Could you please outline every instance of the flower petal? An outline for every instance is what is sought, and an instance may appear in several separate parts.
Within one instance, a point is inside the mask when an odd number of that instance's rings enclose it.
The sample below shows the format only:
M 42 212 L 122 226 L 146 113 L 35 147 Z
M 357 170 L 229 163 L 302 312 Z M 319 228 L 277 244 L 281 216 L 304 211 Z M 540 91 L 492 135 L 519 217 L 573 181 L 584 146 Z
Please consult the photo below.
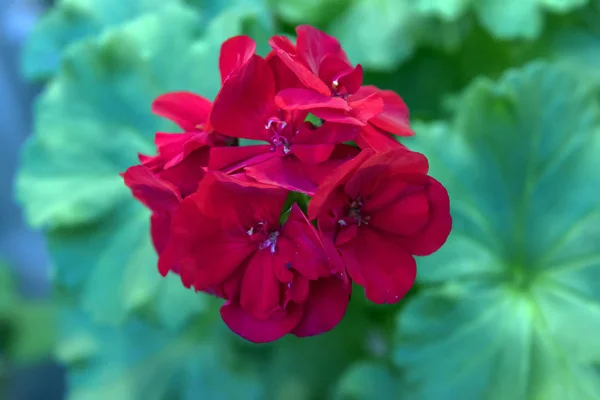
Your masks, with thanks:
M 152 104 L 152 110 L 155 114 L 173 121 L 185 131 L 194 131 L 205 125 L 208 121 L 212 106 L 210 101 L 193 93 L 192 92 L 173 92 L 162 95 L 156 98 Z
M 398 148 L 402 148 L 406 147 L 399 142 L 390 134 L 382 131 L 375 127 L 371 124 L 372 118 L 370 123 L 365 126 L 360 128 L 360 133 L 356 139 L 356 144 L 363 149 L 369 148 L 379 152 L 381 152 Z
M 340 322 L 345 314 L 350 299 L 351 289 L 351 285 L 335 277 L 328 277 L 319 279 L 310 283 L 310 292 L 307 300 L 303 305 L 304 314 L 302 319 L 298 325 L 291 333 L 299 337 L 303 337 L 312 336 L 330 331 Z
M 308 89 L 312 89 L 325 96 L 330 96 L 331 94 L 330 88 L 312 71 L 302 64 L 294 52 L 293 54 L 288 44 L 289 40 L 280 36 L 274 36 L 269 41 L 269 43 L 278 56 L 290 70 L 292 70 L 298 78 Z
M 320 215 L 329 212 L 330 198 L 338 188 L 343 186 L 354 172 L 370 157 L 375 153 L 371 150 L 368 149 L 361 152 L 355 157 L 353 159 L 346 162 L 341 166 L 330 173 L 328 177 L 324 180 L 311 200 L 308 207 L 308 214 L 310 219 L 317 219 Z
M 314 165 L 327 161 L 331 155 L 335 147 L 335 144 L 300 144 L 296 145 L 292 145 L 291 150 L 292 152 L 301 162 Z
M 275 104 L 285 110 L 311 110 L 315 108 L 328 108 L 348 111 L 352 110 L 346 101 L 341 98 L 324 95 L 310 89 L 296 88 L 291 88 L 280 91 L 275 98 Z
M 365 288 L 365 294 L 368 299 L 377 304 L 392 304 L 398 302 L 410 289 L 413 285 L 416 277 L 416 263 L 410 252 L 395 240 L 368 227 L 359 227 L 357 237 L 339 248 L 351 278 L 358 284 Z
M 316 190 L 317 185 L 311 181 L 304 171 L 304 164 L 296 157 L 291 155 L 284 157 L 275 157 L 263 162 L 246 167 L 246 174 L 259 182 L 280 187 L 286 189 L 311 194 Z
M 256 43 L 250 37 L 239 35 L 231 38 L 222 43 L 219 60 L 219 66 L 222 83 L 233 73 L 243 66 L 255 54 L 256 48 Z
M 331 275 L 333 267 L 331 264 L 330 257 L 326 252 L 320 236 L 314 227 L 306 217 L 297 204 L 294 204 L 291 208 L 289 218 L 283 225 L 281 231 L 281 238 L 286 239 L 292 246 L 282 246 L 281 250 L 284 256 L 289 259 L 290 267 L 303 276 L 311 280 Z
M 155 212 L 169 212 L 179 204 L 181 200 L 178 189 L 172 184 L 158 177 L 147 168 L 140 165 L 129 167 L 123 175 L 125 184 L 131 189 L 133 196 L 145 205 L 151 210 Z
M 254 55 L 236 73 L 232 75 L 224 82 L 220 92 L 216 97 L 211 115 L 211 124 L 215 130 L 228 136 L 242 138 L 267 141 L 269 138 L 268 131 L 265 127 L 269 119 L 276 115 L 276 107 L 274 103 L 275 91 L 275 82 L 273 74 L 267 62 L 259 56 Z
M 384 105 L 381 113 L 371 119 L 370 122 L 382 130 L 400 136 L 411 136 L 415 134 L 410 127 L 410 119 L 409 110 L 405 103 L 399 95 L 392 91 L 388 90 L 381 90 L 374 86 L 364 86 L 352 97 L 360 98 L 376 93 L 382 98 Z
M 366 125 L 366 122 L 360 120 L 354 115 L 352 110 L 348 111 L 339 109 L 327 108 L 316 108 L 310 110 L 312 114 L 324 120 L 329 123 L 334 123 L 354 125 L 362 127 Z
M 204 290 L 224 282 L 256 249 L 242 230 L 240 233 L 226 225 L 224 226 L 222 217 L 215 218 L 213 214 L 209 214 L 200 210 L 202 205 L 197 193 L 185 199 L 173 214 L 171 226 L 171 239 L 166 249 L 161 255 L 159 265 L 161 272 L 173 265 L 178 265 L 180 274 L 183 284 L 187 287 L 193 286 L 197 290 Z M 216 197 L 213 201 L 220 201 Z
M 194 200 L 203 214 L 218 219 L 222 228 L 229 234 L 239 234 L 247 239 L 246 231 L 259 222 L 264 222 L 271 226 L 278 226 L 281 211 L 288 195 L 287 191 L 281 188 L 255 182 L 243 181 L 216 171 L 210 171 L 200 184 L 197 191 L 194 195 Z
M 355 68 L 348 71 L 340 75 L 337 79 L 338 83 L 341 88 L 345 89 L 345 92 L 351 94 L 356 92 L 360 89 L 363 79 L 363 71 L 362 67 L 359 63 Z
M 424 188 L 416 189 L 419 191 L 410 193 L 412 190 L 408 187 L 409 194 L 403 196 L 401 191 L 399 192 L 400 196 L 391 204 L 380 208 L 376 211 L 369 214 L 370 218 L 369 223 L 371 227 L 382 230 L 391 234 L 410 237 L 415 235 L 421 231 L 427 224 L 429 220 L 430 208 L 427 195 Z
M 352 72 L 354 68 L 349 62 L 345 56 L 341 57 L 337 54 L 331 54 L 331 53 L 324 56 L 321 61 L 319 68 L 318 75 L 328 86 L 333 87 L 333 82 L 342 76 Z M 344 89 L 338 80 L 338 90 L 338 91 L 347 95 L 348 91 L 339 89 Z M 362 73 L 361 75 L 361 82 L 362 80 Z
M 351 96 L 348 99 L 348 104 L 352 107 L 352 111 L 353 115 L 359 120 L 365 123 L 369 121 L 374 117 L 380 114 L 383 109 L 384 105 L 382 98 L 376 93 L 374 93 L 364 98 L 356 99 Z
M 450 233 L 452 226 L 452 218 L 450 212 L 450 201 L 446 190 L 441 183 L 431 177 L 427 177 L 428 181 L 427 190 L 427 195 L 429 202 L 429 218 L 428 223 L 418 234 L 402 238 L 401 243 L 414 254 L 420 256 L 425 256 L 431 254 L 439 249 L 446 241 Z
M 293 304 L 288 305 L 286 312 L 282 317 L 263 320 L 259 320 L 253 317 L 234 302 L 229 301 L 222 306 L 220 310 L 221 316 L 226 325 L 235 333 L 247 340 L 256 343 L 262 343 L 274 341 L 284 336 L 296 327 L 302 318 L 302 308 Z
M 271 145 L 256 145 L 252 146 L 226 147 L 215 147 L 210 150 L 209 168 L 215 170 L 220 170 L 226 173 L 230 173 L 235 171 L 267 160 L 277 156 L 271 149 Z
M 249 259 L 243 276 L 240 294 L 240 304 L 242 308 L 255 318 L 263 320 L 268 319 L 270 315 L 278 309 L 280 300 L 281 290 L 281 284 L 275 275 L 274 266 L 275 256 L 271 253 L 269 249 L 258 250 L 258 247 L 256 251 Z
M 347 58 L 338 40 L 335 38 L 309 25 L 301 25 L 296 27 L 297 38 L 296 45 L 296 50 L 298 57 L 302 59 L 307 67 L 316 75 L 320 76 L 320 67 L 323 60 L 327 55 L 332 55 L 339 59 L 347 62 Z

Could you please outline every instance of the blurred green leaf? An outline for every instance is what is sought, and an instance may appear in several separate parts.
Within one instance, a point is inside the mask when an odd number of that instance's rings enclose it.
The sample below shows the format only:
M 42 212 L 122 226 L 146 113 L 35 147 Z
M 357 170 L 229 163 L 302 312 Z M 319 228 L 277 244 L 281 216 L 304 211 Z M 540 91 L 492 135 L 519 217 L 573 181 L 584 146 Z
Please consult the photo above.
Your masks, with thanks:
M 80 40 L 97 35 L 141 17 L 174 7 L 189 4 L 195 7 L 189 9 L 196 13 L 197 22 L 196 27 L 197 32 L 209 25 L 210 21 L 227 10 L 235 15 L 230 15 L 233 27 L 239 24 L 239 15 L 253 18 L 264 29 L 273 30 L 273 25 L 265 0 L 225 0 L 217 1 L 195 0 L 129 0 L 125 2 L 118 0 L 60 0 L 37 23 L 25 45 L 21 61 L 23 73 L 29 79 L 47 79 L 57 72 L 69 47 Z M 248 24 L 249 30 L 256 30 L 256 26 Z
M 279 400 L 301 400 L 324 399 L 330 398 L 329 393 L 347 366 L 364 355 L 367 335 L 373 328 L 363 314 L 357 309 L 352 308 L 352 302 L 346 315 L 340 324 L 331 331 L 314 337 L 300 338 L 289 336 L 275 343 L 272 347 L 272 354 L 263 368 L 265 389 L 272 395 L 268 399 Z
M 263 398 L 256 371 L 252 371 L 242 366 L 243 360 L 239 360 L 227 343 L 234 338 L 219 321 L 215 303 L 211 308 L 213 312 L 196 317 L 193 324 L 178 333 L 154 327 L 132 317 L 124 326 L 118 328 L 95 325 L 79 312 L 69 311 L 64 312 L 62 327 L 64 331 L 57 349 L 57 356 L 69 366 L 68 384 L 69 390 L 67 398 L 74 400 L 132 399 L 157 400 L 167 399 L 180 400 L 210 399 L 219 400 L 258 400 Z
M 372 400 L 389 399 L 410 398 L 409 394 L 404 397 L 398 383 L 398 377 L 386 366 L 381 363 L 364 361 L 351 365 L 341 378 L 336 389 L 334 399 L 339 400 Z
M 8 266 L 0 262 L 0 364 L 4 361 L 14 364 L 34 362 L 49 355 L 54 344 L 55 337 L 54 326 L 54 317 L 55 305 L 48 300 L 31 301 L 24 298 L 18 293 L 11 271 Z
M 17 182 L 17 197 L 24 205 L 27 218 L 33 226 L 49 228 L 49 242 L 54 264 L 55 281 L 79 297 L 83 307 L 98 321 L 119 322 L 132 310 L 149 311 L 170 326 L 176 326 L 202 308 L 202 298 L 183 288 L 175 277 L 161 278 L 156 269 L 156 256 L 151 245 L 147 211 L 133 199 L 118 173 L 138 162 L 136 153 L 154 154 L 153 137 L 155 132 L 177 130 L 172 124 L 151 114 L 150 104 L 157 95 L 170 91 L 189 90 L 212 98 L 219 88 L 218 54 L 222 41 L 255 26 L 255 14 L 247 15 L 236 9 L 219 14 L 207 28 L 205 37 L 196 40 L 197 15 L 188 8 L 172 4 L 157 11 L 72 45 L 66 53 L 63 66 L 36 103 L 35 134 L 25 146 Z
M 466 400 L 495 399 L 600 399 L 600 377 L 594 365 L 600 364 L 600 340 L 591 333 L 600 331 L 600 291 L 597 283 L 600 278 L 600 211 L 598 200 L 600 193 L 600 106 L 590 91 L 586 81 L 557 67 L 536 63 L 519 70 L 509 71 L 497 84 L 480 78 L 467 90 L 460 103 L 453 123 L 416 127 L 420 134 L 407 144 L 430 157 L 432 174 L 448 187 L 455 226 L 448 242 L 438 253 L 420 260 L 419 279 L 423 289 L 398 317 L 395 362 L 403 368 L 403 388 L 415 399 L 461 398 Z
M 131 0 L 124 2 L 117 0 L 104 0 L 100 1 L 88 0 L 59 0 L 57 4 L 48 11 L 36 25 L 25 45 L 22 61 L 22 68 L 26 77 L 31 79 L 48 78 L 58 70 L 65 50 L 72 44 L 84 38 L 99 34 L 105 29 L 125 23 L 141 15 L 154 12 L 168 4 L 178 3 L 178 0 L 165 1 L 161 0 Z
M 301 1 L 295 0 L 271 0 L 270 3 L 273 8 L 275 13 L 282 19 L 288 23 L 294 25 L 309 24 L 319 28 L 325 28 L 330 20 L 343 13 L 351 2 L 350 0 L 305 0 Z

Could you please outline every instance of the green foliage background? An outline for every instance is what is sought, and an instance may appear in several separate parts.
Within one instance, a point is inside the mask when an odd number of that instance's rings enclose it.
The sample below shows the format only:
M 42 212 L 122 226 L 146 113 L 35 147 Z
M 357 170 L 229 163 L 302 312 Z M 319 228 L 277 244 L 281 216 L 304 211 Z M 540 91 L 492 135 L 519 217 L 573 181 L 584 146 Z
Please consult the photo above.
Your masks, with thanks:
M 23 74 L 46 85 L 35 108 L 35 131 L 24 149 L 15 192 L 32 226 L 45 230 L 53 262 L 54 283 L 61 308 L 55 318 L 59 333 L 54 352 L 68 367 L 68 398 L 76 400 L 217 399 L 350 399 L 573 400 L 600 399 L 600 37 L 600 0 L 237 0 L 61 0 L 38 22 L 22 55 Z M 355 290 L 347 317 L 333 332 L 311 339 L 286 338 L 272 345 L 249 345 L 230 333 L 219 320 L 217 300 L 185 290 L 175 277 L 160 278 L 149 238 L 148 214 L 131 196 L 117 174 L 136 162 L 137 152 L 153 153 L 153 133 L 177 128 L 150 114 L 150 102 L 166 91 L 190 90 L 212 98 L 219 88 L 217 61 L 220 42 L 233 35 L 249 34 L 261 44 L 260 52 L 267 53 L 266 38 L 275 33 L 293 34 L 294 25 L 308 22 L 338 37 L 352 60 L 366 68 L 366 82 L 397 91 L 409 105 L 417 135 L 406 143 L 430 157 L 432 174 L 446 185 L 451 195 L 454 230 L 447 244 L 436 255 L 419 260 L 418 284 L 399 306 L 376 306 L 366 302 L 360 288 Z

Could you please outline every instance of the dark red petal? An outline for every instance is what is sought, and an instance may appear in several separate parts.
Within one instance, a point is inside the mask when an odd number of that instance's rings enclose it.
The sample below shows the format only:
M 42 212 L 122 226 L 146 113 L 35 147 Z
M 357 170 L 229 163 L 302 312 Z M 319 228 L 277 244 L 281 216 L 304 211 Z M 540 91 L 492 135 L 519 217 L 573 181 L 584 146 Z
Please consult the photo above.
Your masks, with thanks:
M 319 70 L 319 76 L 328 86 L 333 86 L 333 82 L 343 75 L 350 73 L 354 70 L 353 66 L 349 63 L 347 59 L 336 54 L 327 54 L 322 58 Z M 342 89 L 340 85 L 337 90 Z M 345 90 L 341 92 L 347 93 Z M 362 81 L 362 74 L 361 79 Z
M 342 60 L 348 61 L 337 39 L 309 25 L 301 25 L 296 27 L 297 39 L 297 55 L 305 62 L 307 67 L 316 75 L 320 75 L 320 66 L 324 57 L 328 55 L 333 55 Z
M 168 181 L 177 187 L 182 198 L 184 198 L 196 191 L 199 182 L 203 179 L 206 172 L 205 166 L 208 164 L 209 147 L 202 147 L 191 153 L 176 165 L 158 173 L 161 179 Z
M 227 40 L 222 44 L 219 59 L 219 66 L 222 83 L 233 73 L 243 66 L 255 54 L 256 48 L 255 42 L 249 36 L 236 36 Z
M 205 98 L 189 92 L 172 92 L 157 97 L 152 104 L 152 111 L 156 114 L 172 121 L 182 128 L 185 131 L 194 131 L 205 125 L 208 121 L 211 110 L 211 102 Z
M 438 250 L 446 241 L 451 231 L 452 225 L 452 220 L 450 212 L 450 203 L 447 191 L 439 181 L 427 176 L 429 183 L 427 189 L 427 193 L 429 201 L 429 220 L 425 228 L 415 235 L 408 237 L 402 238 L 401 243 L 409 249 L 414 254 L 420 256 L 426 256 Z
M 305 302 L 309 295 L 310 285 L 310 281 L 306 278 L 300 275 L 294 278 L 288 285 L 288 287 L 285 293 L 285 301 L 284 306 L 287 306 L 290 301 L 300 304 Z
M 315 108 L 326 108 L 349 111 L 351 110 L 351 108 L 346 101 L 341 98 L 324 95 L 310 89 L 295 88 L 280 90 L 275 99 L 275 104 L 285 110 L 311 110 Z
M 341 88 L 345 89 L 345 93 L 346 92 L 351 94 L 356 92 L 360 89 L 363 79 L 363 70 L 360 64 L 353 69 L 341 75 L 337 79 L 338 83 Z
M 428 162 L 426 157 L 422 154 L 404 149 L 398 149 L 381 153 L 377 153 L 368 159 L 357 169 L 355 174 L 348 180 L 344 187 L 345 193 L 351 198 L 355 198 L 360 195 L 365 196 L 376 196 L 381 187 L 383 181 L 397 175 L 425 175 L 428 170 Z
M 399 95 L 392 91 L 386 90 L 380 90 L 374 86 L 362 86 L 358 92 L 352 97 L 360 98 L 376 93 L 382 98 L 384 105 L 382 112 L 378 115 L 370 120 L 371 123 L 386 132 L 401 136 L 410 136 L 414 135 L 414 131 L 410 128 L 409 109 Z
M 265 222 L 272 226 L 278 226 L 280 214 L 288 194 L 286 190 L 276 187 L 239 180 L 216 171 L 209 171 L 194 196 L 194 200 L 204 215 L 211 216 L 218 219 L 222 228 L 228 232 L 235 232 L 247 237 L 246 231 L 260 221 Z
M 281 237 L 289 240 L 293 247 L 289 247 L 281 248 L 282 252 L 288 252 L 288 254 L 284 254 L 290 262 L 290 267 L 306 278 L 313 280 L 323 277 L 331 275 L 333 267 L 329 256 L 326 252 L 320 236 L 314 227 L 308 220 L 297 204 L 294 204 L 291 209 L 289 217 L 281 229 Z
M 249 260 L 242 281 L 240 296 L 240 304 L 242 308 L 255 318 L 263 320 L 268 319 L 272 312 L 276 311 L 279 306 L 281 291 L 281 284 L 275 275 L 274 266 L 275 256 L 271 252 L 269 248 L 261 250 L 257 250 Z
M 393 203 L 378 209 L 377 211 L 369 213 L 370 218 L 369 225 L 377 229 L 383 230 L 392 234 L 403 236 L 413 236 L 420 232 L 427 224 L 429 220 L 430 210 L 427 195 L 423 188 L 419 191 L 399 198 Z
M 382 131 L 376 128 L 370 123 L 365 126 L 360 128 L 360 133 L 355 141 L 358 146 L 363 149 L 369 148 L 379 152 L 406 147 L 400 143 L 390 134 Z
M 316 108 L 310 110 L 312 114 L 330 123 L 334 123 L 345 124 L 353 125 L 361 127 L 366 125 L 366 122 L 360 120 L 353 114 L 353 110 L 349 111 L 339 110 L 341 109 L 323 108 Z
M 292 54 L 288 39 L 278 36 L 274 36 L 269 41 L 269 43 L 278 56 L 284 63 L 298 78 L 307 88 L 312 89 L 326 96 L 330 96 L 331 92 L 328 86 L 312 71 L 302 64 L 300 60 L 296 56 L 295 52 Z
M 395 237 L 389 237 L 365 226 L 358 228 L 358 236 L 352 241 L 339 248 L 346 265 L 349 274 L 354 281 L 365 288 L 365 294 L 368 299 L 377 304 L 392 304 L 398 302 L 410 289 L 413 285 L 416 277 L 416 263 L 410 252 L 398 243 Z
M 309 297 L 303 306 L 304 312 L 303 317 L 298 325 L 291 333 L 297 336 L 302 337 L 312 336 L 330 331 L 340 322 L 345 314 L 350 297 L 351 291 L 351 285 L 335 277 L 323 278 L 316 281 L 311 282 Z
M 256 251 L 255 245 L 251 243 L 243 228 L 235 229 L 231 223 L 224 223 L 228 219 L 235 219 L 237 213 L 227 210 L 226 214 L 207 213 L 200 209 L 204 205 L 198 195 L 201 191 L 185 199 L 173 214 L 171 226 L 171 239 L 167 248 L 161 256 L 159 266 L 177 264 L 183 284 L 187 287 L 193 286 L 197 290 L 204 290 L 225 281 L 229 275 L 242 265 L 251 254 Z M 213 201 L 220 201 L 216 196 Z
M 228 136 L 242 138 L 267 141 L 269 137 L 268 131 L 265 127 L 270 117 L 275 116 L 276 108 L 274 103 L 275 91 L 275 82 L 273 74 L 267 62 L 260 57 L 255 55 L 240 69 L 226 80 L 215 100 L 211 114 L 211 124 L 215 130 Z
M 215 147 L 210 150 L 209 168 L 215 170 L 220 170 L 226 173 L 232 172 L 251 165 L 262 162 L 277 156 L 274 152 L 271 151 L 271 145 L 256 145 L 254 146 L 224 147 Z
M 131 189 L 133 196 L 154 212 L 169 212 L 179 204 L 181 200 L 178 189 L 170 183 L 158 177 L 147 168 L 139 165 L 128 168 L 123 175 L 125 184 Z
M 375 153 L 371 150 L 368 149 L 361 152 L 353 159 L 344 163 L 343 165 L 331 172 L 326 180 L 324 180 L 311 200 L 308 207 L 308 214 L 311 220 L 318 218 L 321 214 L 329 211 L 330 199 L 336 189 L 343 186 L 347 182 L 350 177 L 356 170 L 361 165 L 370 157 Z
M 316 184 L 304 173 L 304 164 L 296 157 L 291 155 L 284 157 L 275 157 L 263 162 L 250 166 L 245 169 L 247 175 L 259 182 L 280 187 L 286 189 L 311 194 L 316 190 Z
M 236 303 L 229 301 L 221 307 L 220 312 L 224 322 L 232 331 L 245 339 L 255 343 L 262 343 L 274 341 L 284 336 L 296 327 L 302 318 L 302 308 L 293 304 L 288 306 L 285 314 L 279 318 L 273 318 L 265 320 L 258 320 L 245 311 Z
M 292 152 L 301 162 L 315 165 L 327 161 L 331 155 L 335 147 L 335 144 L 300 144 L 296 145 L 292 145 L 291 150 Z
M 150 220 L 151 234 L 152 241 L 155 249 L 159 255 L 167 246 L 170 235 L 170 231 L 171 215 L 167 213 L 153 213 Z
M 303 87 L 303 85 L 293 71 L 278 57 L 273 50 L 267 58 L 268 63 L 272 70 L 275 78 L 276 84 L 276 91 L 278 92 L 284 89 L 289 88 Z
M 349 125 L 332 123 L 327 123 L 316 129 L 301 130 L 299 134 L 294 139 L 294 144 L 339 144 L 354 140 L 359 135 L 359 127 Z
M 374 117 L 380 114 L 383 109 L 384 105 L 383 101 L 380 96 L 376 93 L 375 93 L 361 99 L 354 99 L 352 95 L 348 99 L 348 104 L 352 107 L 352 111 L 353 115 L 359 120 L 365 123 L 369 121 Z

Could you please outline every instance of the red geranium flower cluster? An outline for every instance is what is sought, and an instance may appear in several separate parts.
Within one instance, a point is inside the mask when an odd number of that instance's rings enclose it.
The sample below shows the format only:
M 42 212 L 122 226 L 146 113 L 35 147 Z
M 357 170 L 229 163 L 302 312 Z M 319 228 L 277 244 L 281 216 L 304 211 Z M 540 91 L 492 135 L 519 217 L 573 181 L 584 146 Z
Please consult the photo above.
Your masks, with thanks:
M 154 100 L 152 111 L 179 124 L 184 134 L 156 133 L 157 156 L 140 156 L 141 165 L 130 167 L 122 176 L 135 197 L 151 210 L 151 235 L 159 257 L 160 274 L 177 273 L 186 287 L 216 295 L 226 300 L 220 311 L 224 321 L 235 333 L 253 342 L 270 342 L 290 333 L 302 337 L 327 332 L 344 317 L 354 282 L 364 287 L 367 298 L 376 303 L 395 303 L 412 287 L 416 274 L 415 256 L 429 255 L 441 247 L 452 229 L 447 192 L 439 182 L 427 175 L 428 163 L 424 155 L 408 150 L 392 136 L 412 136 L 407 108 L 398 94 L 363 85 L 363 68 L 351 65 L 337 40 L 310 26 L 299 26 L 296 45 L 282 35 L 270 38 L 271 52 L 265 59 L 255 54 L 254 40 L 244 36 L 232 37 L 222 45 L 219 64 L 223 86 L 213 103 L 189 92 L 168 93 Z M 239 146 L 243 139 L 261 142 L 253 145 Z

